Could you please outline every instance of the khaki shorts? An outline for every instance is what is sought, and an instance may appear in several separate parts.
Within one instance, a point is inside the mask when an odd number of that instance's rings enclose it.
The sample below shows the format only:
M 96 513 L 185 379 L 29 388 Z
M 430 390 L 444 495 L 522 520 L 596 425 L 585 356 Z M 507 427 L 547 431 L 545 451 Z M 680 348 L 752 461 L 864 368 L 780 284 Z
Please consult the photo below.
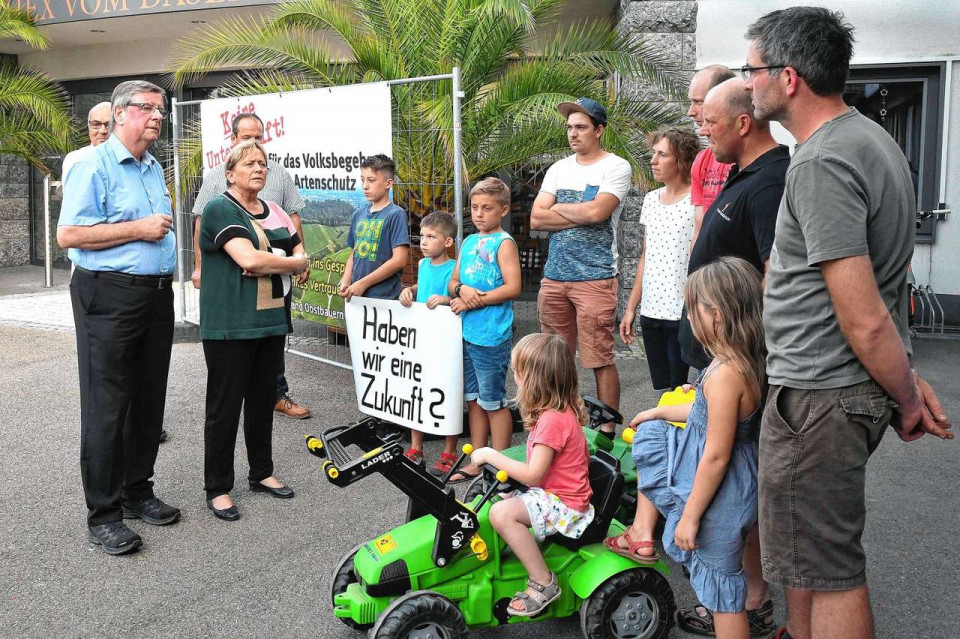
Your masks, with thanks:
M 771 385 L 764 412 L 759 445 L 759 510 L 761 558 L 764 579 L 770 583 L 803 590 L 849 590 L 865 583 L 866 558 L 861 542 L 865 519 L 865 469 L 867 461 L 880 442 L 891 420 L 894 404 L 876 383 L 868 381 L 837 389 L 805 390 Z
M 616 325 L 617 281 L 615 277 L 610 279 L 564 282 L 543 278 L 538 297 L 538 312 L 542 332 L 557 333 L 568 342 L 572 352 L 576 353 L 579 344 L 580 361 L 585 368 L 596 369 L 614 364 L 614 329 Z

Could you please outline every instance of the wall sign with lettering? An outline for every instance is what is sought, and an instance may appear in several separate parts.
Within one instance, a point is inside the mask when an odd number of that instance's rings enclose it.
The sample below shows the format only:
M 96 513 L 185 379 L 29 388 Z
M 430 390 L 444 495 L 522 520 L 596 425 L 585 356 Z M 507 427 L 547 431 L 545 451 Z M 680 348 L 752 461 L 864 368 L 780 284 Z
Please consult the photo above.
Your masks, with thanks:
M 9 5 L 33 14 L 39 25 L 58 24 L 95 19 L 206 9 L 277 4 L 275 0 L 3 0 Z
M 430 310 L 425 304 L 415 303 L 408 309 L 394 301 L 355 297 L 345 307 L 347 324 L 359 411 L 397 424 L 437 435 L 459 434 L 462 430 L 463 398 L 462 330 L 460 318 L 444 305 Z

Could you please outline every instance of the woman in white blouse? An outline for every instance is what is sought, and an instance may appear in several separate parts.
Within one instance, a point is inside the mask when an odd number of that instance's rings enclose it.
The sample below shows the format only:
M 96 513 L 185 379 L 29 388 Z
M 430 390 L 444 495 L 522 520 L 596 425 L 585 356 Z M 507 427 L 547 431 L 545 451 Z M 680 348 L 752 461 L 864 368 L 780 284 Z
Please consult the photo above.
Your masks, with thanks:
M 643 248 L 637 268 L 635 282 L 620 327 L 621 338 L 627 345 L 633 341 L 637 306 L 640 306 L 640 328 L 654 390 L 671 390 L 687 382 L 688 367 L 681 359 L 678 331 L 683 304 L 683 290 L 686 279 L 690 245 L 694 229 L 695 218 L 690 196 L 692 164 L 701 148 L 697 136 L 689 130 L 667 126 L 650 134 L 647 139 L 653 153 L 651 163 L 654 179 L 665 185 L 647 194 L 644 200 L 640 220 L 644 227 Z

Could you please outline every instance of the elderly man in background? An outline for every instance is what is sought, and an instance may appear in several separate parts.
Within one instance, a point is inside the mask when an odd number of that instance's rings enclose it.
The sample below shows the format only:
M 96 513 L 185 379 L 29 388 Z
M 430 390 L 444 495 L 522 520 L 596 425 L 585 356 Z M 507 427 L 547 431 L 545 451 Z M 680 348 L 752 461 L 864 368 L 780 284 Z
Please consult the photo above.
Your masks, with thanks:
M 109 128 L 111 111 L 111 102 L 105 101 L 97 104 L 89 111 L 87 121 L 90 144 L 67 154 L 62 162 L 61 175 L 61 180 L 65 182 L 70 169 L 80 157 L 91 149 L 103 143 L 108 139 L 110 132 Z
M 172 275 L 176 262 L 176 243 L 172 227 L 171 201 L 161 166 L 147 150 L 157 139 L 166 110 L 164 90 L 146 81 L 130 81 L 119 84 L 112 94 L 111 135 L 108 140 L 80 156 L 70 170 L 56 238 L 76 267 L 70 286 L 76 328 L 80 390 L 80 439 L 81 475 L 87 504 L 89 539 L 111 555 L 125 554 L 142 546 L 142 538 L 122 521 L 137 518 L 151 525 L 169 525 L 180 519 L 180 510 L 164 503 L 154 495 L 152 478 L 161 434 L 174 325 Z
M 261 199 L 276 203 L 289 215 L 295 226 L 299 237 L 305 242 L 299 212 L 306 206 L 289 174 L 279 162 L 269 159 L 266 183 L 260 194 Z M 201 252 L 199 244 L 200 219 L 204 209 L 209 202 L 227 190 L 227 183 L 224 164 L 219 164 L 205 176 L 193 206 L 194 226 L 194 261 L 195 269 L 192 275 L 193 285 L 199 289 L 201 285 Z M 282 360 L 277 381 L 275 411 L 293 419 L 307 419 L 313 414 L 307 407 L 298 404 L 289 397 L 289 385 L 285 375 L 285 366 Z M 252 139 L 263 145 L 264 126 L 262 120 L 255 113 L 244 113 L 235 117 L 232 123 L 231 144 L 235 146 L 241 142 Z
M 722 188 L 733 164 L 718 161 L 715 157 L 712 147 L 707 147 L 699 153 L 691 169 L 691 199 L 695 212 L 695 223 L 694 232 L 690 245 L 692 251 L 700 231 L 704 214 L 708 209 Z M 688 92 L 690 106 L 687 115 L 693 119 L 698 131 L 704 126 L 703 106 L 707 93 L 716 86 L 728 80 L 735 78 L 735 74 L 729 68 L 722 65 L 710 65 L 697 72 L 691 79 Z

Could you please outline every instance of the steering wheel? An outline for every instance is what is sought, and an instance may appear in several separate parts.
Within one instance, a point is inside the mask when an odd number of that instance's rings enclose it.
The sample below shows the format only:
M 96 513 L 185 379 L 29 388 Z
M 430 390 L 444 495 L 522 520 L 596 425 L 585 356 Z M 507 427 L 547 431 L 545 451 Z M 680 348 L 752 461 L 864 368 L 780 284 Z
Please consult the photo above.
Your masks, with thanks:
M 600 400 L 594 397 L 586 395 L 582 398 L 590 420 L 590 427 L 595 429 L 605 423 L 623 424 L 624 418 L 619 412 Z

